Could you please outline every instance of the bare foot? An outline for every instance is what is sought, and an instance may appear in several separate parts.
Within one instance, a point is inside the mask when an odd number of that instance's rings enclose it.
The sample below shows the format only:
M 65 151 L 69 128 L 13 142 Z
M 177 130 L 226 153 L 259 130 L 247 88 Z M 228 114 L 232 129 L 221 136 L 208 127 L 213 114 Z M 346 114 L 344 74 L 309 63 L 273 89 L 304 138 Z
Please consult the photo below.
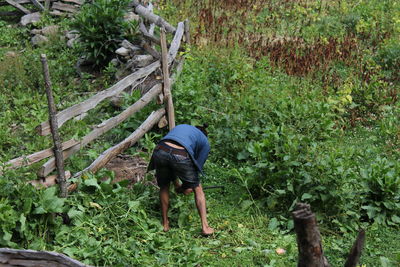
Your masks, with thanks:
M 164 224 L 163 229 L 163 231 L 166 232 L 168 232 L 170 229 L 169 225 L 165 226 Z
M 202 235 L 204 236 L 208 236 L 214 233 L 214 229 L 208 226 L 206 228 L 205 226 L 202 230 Z
M 167 223 L 163 223 L 163 230 L 164 232 L 168 232 L 170 229 L 169 222 L 165 222 Z

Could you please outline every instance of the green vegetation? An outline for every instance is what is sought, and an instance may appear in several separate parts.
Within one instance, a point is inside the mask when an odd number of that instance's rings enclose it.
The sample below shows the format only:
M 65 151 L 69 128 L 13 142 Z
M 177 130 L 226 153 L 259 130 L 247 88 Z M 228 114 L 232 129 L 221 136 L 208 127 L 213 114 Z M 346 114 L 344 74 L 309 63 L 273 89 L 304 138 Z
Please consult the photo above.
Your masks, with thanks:
M 225 184 L 226 192 L 206 191 L 210 225 L 216 228 L 217 234 L 210 238 L 201 238 L 199 220 L 192 197 L 173 195 L 171 206 L 172 231 L 163 234 L 159 219 L 157 189 L 147 183 L 153 176 L 147 175 L 146 182 L 129 188 L 126 182 L 112 184 L 113 173 L 104 170 L 95 175 L 81 177 L 78 190 L 65 200 L 58 198 L 56 189 L 37 190 L 24 182 L 35 178 L 38 164 L 21 169 L 4 171 L 0 180 L 0 246 L 37 249 L 56 250 L 89 264 L 115 266 L 157 266 L 161 265 L 220 266 L 295 266 L 297 258 L 297 247 L 290 212 L 297 201 L 309 202 L 317 215 L 325 253 L 332 266 L 342 266 L 359 228 L 365 228 L 367 233 L 366 246 L 359 263 L 369 266 L 396 266 L 400 264 L 400 247 L 398 242 L 400 218 L 400 106 L 398 99 L 400 56 L 400 4 L 396 1 L 295 1 L 158 1 L 158 10 L 168 21 L 175 22 L 190 16 L 194 44 L 188 54 L 183 71 L 173 90 L 177 122 L 194 124 L 209 122 L 212 151 L 205 167 L 204 185 Z M 10 26 L 12 22 L 0 21 L 0 162 L 50 147 L 51 138 L 37 136 L 33 128 L 48 117 L 39 56 L 42 52 L 48 55 L 56 102 L 60 111 L 113 84 L 111 68 L 106 68 L 100 78 L 90 76 L 79 78 L 73 67 L 81 52 L 79 48 L 67 48 L 63 40 L 56 38 L 43 47 L 33 48 L 25 41 L 29 35 L 28 30 Z M 134 130 L 155 106 L 150 106 L 68 160 L 66 164 L 72 172 L 80 171 L 107 148 L 121 140 Z M 83 136 L 95 125 L 117 113 L 106 102 L 90 112 L 86 120 L 69 122 L 61 128 L 64 140 Z M 128 152 L 148 158 L 155 143 L 166 130 L 155 130 Z M 136 92 L 131 96 L 125 96 L 123 108 L 134 102 L 140 93 Z M 88 5 L 84 10 L 92 17 L 95 9 Z M 67 213 L 71 221 L 65 225 L 61 213 Z M 277 256 L 275 248 L 285 248 L 286 254 Z M 68 22 L 59 21 L 63 30 L 71 27 Z
M 114 55 L 115 50 L 118 48 L 118 43 L 122 41 L 124 36 L 128 33 L 130 29 L 137 26 L 127 22 L 124 19 L 125 12 L 129 1 L 111 0 L 100 0 L 84 5 L 74 20 L 73 26 L 80 34 L 81 44 L 83 52 L 86 55 L 87 59 L 102 67 L 107 65 Z

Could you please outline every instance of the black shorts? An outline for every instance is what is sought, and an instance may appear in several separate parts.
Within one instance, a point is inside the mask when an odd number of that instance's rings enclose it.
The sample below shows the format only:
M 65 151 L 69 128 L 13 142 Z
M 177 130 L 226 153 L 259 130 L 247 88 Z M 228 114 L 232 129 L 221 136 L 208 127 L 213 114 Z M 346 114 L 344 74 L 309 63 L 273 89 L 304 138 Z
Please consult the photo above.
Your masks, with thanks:
M 163 143 L 158 145 L 154 150 L 151 161 L 156 172 L 157 183 L 159 187 L 163 187 L 169 185 L 170 182 L 178 178 L 182 181 L 182 188 L 184 189 L 197 187 L 200 183 L 199 175 L 198 171 L 193 162 L 188 154 L 186 155 L 180 155 L 186 153 L 177 153 L 177 151 L 183 152 L 187 150 L 173 148 Z M 163 146 L 164 149 L 160 149 L 159 145 Z

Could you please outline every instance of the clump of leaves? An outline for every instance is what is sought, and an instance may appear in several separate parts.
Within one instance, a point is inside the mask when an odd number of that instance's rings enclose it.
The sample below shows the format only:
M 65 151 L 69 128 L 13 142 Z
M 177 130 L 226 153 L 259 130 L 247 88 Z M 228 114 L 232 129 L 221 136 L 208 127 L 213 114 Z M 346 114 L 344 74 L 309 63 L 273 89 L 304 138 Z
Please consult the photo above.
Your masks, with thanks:
M 80 32 L 81 46 L 88 60 L 93 61 L 97 66 L 101 67 L 107 65 L 113 55 L 114 51 L 118 48 L 118 44 L 123 38 L 129 27 L 134 26 L 124 20 L 124 15 L 126 11 L 128 2 L 127 0 L 120 1 L 118 0 L 98 0 L 84 6 L 83 6 L 80 12 L 75 18 L 73 25 L 73 27 Z

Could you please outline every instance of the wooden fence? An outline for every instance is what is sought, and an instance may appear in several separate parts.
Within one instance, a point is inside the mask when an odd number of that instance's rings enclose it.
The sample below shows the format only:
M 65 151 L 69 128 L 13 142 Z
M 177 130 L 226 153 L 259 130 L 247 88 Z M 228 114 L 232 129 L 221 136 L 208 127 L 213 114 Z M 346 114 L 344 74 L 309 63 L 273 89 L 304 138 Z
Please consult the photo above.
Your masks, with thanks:
M 134 71 L 110 87 L 81 102 L 55 114 L 56 127 L 60 128 L 63 124 L 72 119 L 81 116 L 94 108 L 103 101 L 121 94 L 128 88 L 132 90 L 145 83 L 150 84 L 152 88 L 147 88 L 140 98 L 133 104 L 116 116 L 108 119 L 95 127 L 92 131 L 79 140 L 72 139 L 64 142 L 60 146 L 64 160 L 70 157 L 90 143 L 120 124 L 139 111 L 153 100 L 158 98 L 160 104 L 164 102 L 164 106 L 152 112 L 148 117 L 131 135 L 121 142 L 103 152 L 95 161 L 82 171 L 73 176 L 80 176 L 85 170 L 95 172 L 101 168 L 114 157 L 136 143 L 140 138 L 162 119 L 164 115 L 168 115 L 170 128 L 174 126 L 174 113 L 170 87 L 176 80 L 183 66 L 184 57 L 177 57 L 182 42 L 189 42 L 189 26 L 188 21 L 180 22 L 174 27 L 142 5 L 137 1 L 132 1 L 130 6 L 141 18 L 140 25 L 142 52 L 149 54 L 149 50 L 159 57 L 154 57 L 151 63 Z M 36 174 L 43 179 L 56 169 L 56 162 L 53 149 L 49 148 L 32 154 L 13 159 L 5 163 L 5 168 L 17 168 L 30 165 L 46 158 L 51 158 L 41 166 Z M 36 129 L 39 135 L 45 136 L 51 133 L 50 121 L 44 121 Z M 166 33 L 172 34 L 173 38 L 167 48 Z M 159 27 L 160 38 L 154 34 L 155 26 Z M 137 54 L 138 48 L 131 45 Z M 123 44 L 131 44 L 126 39 Z M 159 78 L 161 71 L 163 77 L 161 81 Z M 158 47 L 158 43 L 161 51 L 157 51 Z

